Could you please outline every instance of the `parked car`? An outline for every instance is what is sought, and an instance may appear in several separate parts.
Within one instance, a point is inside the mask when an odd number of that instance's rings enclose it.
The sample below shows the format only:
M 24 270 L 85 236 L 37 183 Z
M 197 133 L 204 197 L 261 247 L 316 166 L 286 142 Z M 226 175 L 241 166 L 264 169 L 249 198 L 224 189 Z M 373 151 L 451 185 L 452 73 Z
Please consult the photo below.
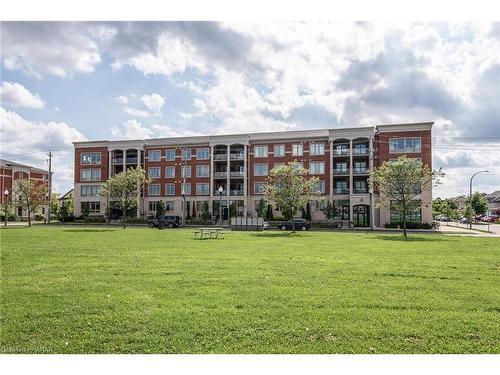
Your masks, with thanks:
M 178 216 L 170 216 L 164 215 L 157 218 L 149 219 L 148 224 L 150 228 L 155 228 L 162 229 L 166 227 L 171 228 L 175 228 L 179 227 L 180 223 L 180 217 Z
M 447 216 L 443 215 L 438 215 L 437 217 L 436 215 L 436 220 L 446 222 L 450 221 L 449 220 L 449 218 Z
M 485 217 L 484 220 L 486 222 L 490 222 L 492 223 L 498 220 L 499 216 L 500 215 L 496 215 L 492 214 L 493 215 L 489 215 L 489 217 Z
M 459 221 L 461 222 L 459 223 L 465 224 L 469 224 L 470 222 L 470 218 L 464 217 L 462 217 Z
M 295 229 L 298 230 L 303 230 L 303 231 L 311 229 L 311 225 L 307 220 L 303 219 L 294 219 L 286 222 L 281 223 L 279 227 L 282 230 L 292 230 L 293 224 L 294 222 Z

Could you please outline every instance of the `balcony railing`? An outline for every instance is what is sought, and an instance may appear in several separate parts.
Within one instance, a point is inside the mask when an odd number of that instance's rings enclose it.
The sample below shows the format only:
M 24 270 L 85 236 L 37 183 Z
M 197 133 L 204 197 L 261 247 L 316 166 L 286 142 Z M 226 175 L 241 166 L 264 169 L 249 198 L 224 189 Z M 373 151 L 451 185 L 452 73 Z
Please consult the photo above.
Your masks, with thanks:
M 349 169 L 347 168 L 343 169 L 334 169 L 333 171 L 334 175 L 349 175 Z
M 334 194 L 349 194 L 350 192 L 349 188 L 334 188 L 333 191 Z
M 223 153 L 225 154 L 214 154 L 213 157 L 214 160 L 227 160 L 227 153 Z
M 367 148 L 353 148 L 353 155 L 368 155 L 369 153 L 369 149 Z
M 214 172 L 214 178 L 227 178 L 228 174 L 228 173 L 224 171 L 225 172 Z
M 231 153 L 230 156 L 230 160 L 244 160 L 244 154 L 243 152 L 241 153 Z
M 136 157 L 127 157 L 126 160 L 126 164 L 137 164 L 138 160 L 138 158 Z
M 353 174 L 358 175 L 363 174 L 367 174 L 369 173 L 369 169 L 367 168 L 354 168 L 353 170 Z
M 334 149 L 333 156 L 349 156 L 350 154 L 350 150 L 348 149 L 344 149 L 338 150 L 340 149 Z
M 355 188 L 354 191 L 355 194 L 364 194 L 368 193 L 368 189 L 366 188 Z
M 244 190 L 235 190 L 231 189 L 230 192 L 230 196 L 243 196 L 244 192 Z
M 230 177 L 243 177 L 245 173 L 243 172 L 245 171 L 231 171 L 230 173 Z
M 112 162 L 113 165 L 120 164 L 120 165 L 123 164 L 123 158 L 114 158 L 113 157 Z

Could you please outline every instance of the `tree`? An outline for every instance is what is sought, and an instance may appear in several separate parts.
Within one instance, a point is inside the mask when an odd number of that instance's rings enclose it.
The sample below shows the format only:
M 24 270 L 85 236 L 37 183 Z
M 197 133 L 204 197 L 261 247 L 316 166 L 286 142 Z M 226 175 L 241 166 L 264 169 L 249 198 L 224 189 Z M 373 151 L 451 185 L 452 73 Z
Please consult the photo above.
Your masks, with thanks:
M 201 220 L 202 219 L 204 224 L 211 218 L 211 214 L 209 210 L 209 206 L 207 201 L 206 200 L 203 204 L 201 216 Z
M 488 209 L 488 202 L 486 198 L 480 193 L 479 192 L 475 192 L 472 196 L 473 197 L 466 197 L 464 201 L 465 204 L 470 206 L 474 212 L 473 215 L 481 215 L 486 213 Z
M 271 221 L 272 221 L 274 217 L 273 212 L 272 206 L 271 204 L 267 204 L 267 209 L 265 215 L 266 220 Z
M 441 214 L 445 216 L 449 219 L 448 220 L 452 219 L 456 219 L 458 216 L 458 212 L 456 204 L 453 200 L 449 199 L 447 199 L 442 202 L 441 213 Z M 449 220 L 448 222 L 447 220 L 447 226 L 448 224 Z
M 73 213 L 73 204 L 72 200 L 64 200 L 61 205 L 58 209 L 56 215 L 57 219 L 61 222 L 65 222 L 70 218 Z
M 144 184 L 148 183 L 149 181 L 146 177 L 145 171 L 141 168 L 130 168 L 123 172 L 116 174 L 107 180 L 103 185 L 99 194 L 116 202 L 116 207 L 122 211 L 123 224 L 123 228 L 126 228 L 126 218 L 128 210 L 134 207 L 138 207 L 139 192 L 142 191 Z
M 309 200 L 306 204 L 306 215 L 305 219 L 309 221 L 310 222 L 312 218 L 311 213 L 311 209 Z
M 371 185 L 378 189 L 380 197 L 377 203 L 378 208 L 384 206 L 390 203 L 390 210 L 402 216 L 403 233 L 405 238 L 407 238 L 407 217 L 413 212 L 421 207 L 421 201 L 417 198 L 421 191 L 429 188 L 433 184 L 439 184 L 439 178 L 444 174 L 440 171 L 433 171 L 429 167 L 425 166 L 417 159 L 410 159 L 403 155 L 395 161 L 389 162 L 384 162 L 382 165 L 371 172 L 369 180 Z
M 258 202 L 256 209 L 256 210 L 258 217 L 264 217 L 266 209 L 266 203 L 264 199 L 265 198 L 261 198 Z
M 163 215 L 165 214 L 166 210 L 165 204 L 161 200 L 156 204 L 156 208 L 155 212 L 156 218 L 158 218 Z
M 266 189 L 266 196 L 268 200 L 274 202 L 279 208 L 286 219 L 292 219 L 298 208 L 303 206 L 310 200 L 312 196 L 320 193 L 318 188 L 319 180 L 317 177 L 310 177 L 308 170 L 303 168 L 295 161 L 271 170 L 268 179 L 268 183 Z M 292 229 L 295 233 L 295 226 L 292 220 Z
M 192 207 L 192 218 L 195 219 L 196 219 L 197 215 L 196 208 L 196 202 L 193 202 Z
M 321 209 L 328 221 L 331 222 L 331 221 L 337 214 L 337 209 L 334 202 L 332 202 L 328 201 L 325 207 Z
M 27 210 L 28 218 L 28 223 L 31 227 L 31 219 L 32 213 L 36 212 L 38 208 L 46 203 L 46 197 L 48 189 L 46 185 L 47 184 L 35 182 L 31 180 L 20 180 L 17 186 L 16 193 L 16 204 L 21 207 L 25 208 Z
M 304 207 L 302 207 L 301 210 L 301 217 L 302 219 L 306 219 L 306 212 Z

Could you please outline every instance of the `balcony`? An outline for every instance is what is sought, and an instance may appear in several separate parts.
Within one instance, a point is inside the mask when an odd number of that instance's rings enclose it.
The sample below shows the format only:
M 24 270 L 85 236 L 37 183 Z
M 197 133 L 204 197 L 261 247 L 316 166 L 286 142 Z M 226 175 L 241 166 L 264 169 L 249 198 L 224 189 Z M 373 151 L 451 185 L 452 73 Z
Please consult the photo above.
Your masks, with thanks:
M 349 169 L 347 168 L 343 169 L 334 169 L 333 172 L 334 175 L 349 175 Z
M 366 188 L 355 188 L 354 191 L 355 194 L 366 194 L 368 193 L 368 189 Z
M 123 163 L 123 158 L 113 158 L 112 160 L 112 164 L 115 165 L 122 165 Z
M 216 172 L 218 171 L 214 172 L 214 178 L 227 178 L 228 174 L 226 171 L 224 171 Z
M 244 160 L 244 153 L 242 152 L 240 153 L 230 153 L 230 160 Z
M 244 171 L 231 171 L 230 173 L 230 177 L 244 177 L 245 173 Z
M 127 157 L 126 160 L 126 164 L 137 164 L 138 162 L 138 158 L 136 157 Z
M 215 154 L 213 155 L 213 159 L 217 161 L 227 161 L 227 153 L 223 153 L 225 154 Z
M 367 148 L 354 148 L 353 151 L 353 156 L 366 155 L 370 154 L 369 153 L 369 149 Z
M 367 168 L 354 168 L 353 170 L 353 174 L 356 175 L 360 175 L 367 174 L 369 173 L 369 169 Z
M 350 150 L 348 149 L 334 149 L 333 153 L 333 157 L 349 156 L 350 154 Z
M 333 191 L 334 194 L 349 194 L 350 192 L 349 188 L 334 188 Z
M 230 196 L 243 196 L 244 194 L 244 190 L 235 190 L 231 189 L 230 192 Z

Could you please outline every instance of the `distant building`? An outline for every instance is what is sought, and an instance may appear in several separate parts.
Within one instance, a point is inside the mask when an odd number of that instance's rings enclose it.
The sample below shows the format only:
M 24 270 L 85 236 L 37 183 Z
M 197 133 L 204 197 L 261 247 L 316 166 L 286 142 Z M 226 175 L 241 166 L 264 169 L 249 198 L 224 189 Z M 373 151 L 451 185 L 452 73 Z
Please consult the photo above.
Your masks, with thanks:
M 488 201 L 489 207 L 490 212 L 495 212 L 500 211 L 500 190 L 498 190 L 490 194 L 486 194 L 485 196 Z
M 162 200 L 169 214 L 182 216 L 183 194 L 186 198 L 185 212 L 192 212 L 193 204 L 199 214 L 206 201 L 213 213 L 217 212 L 220 200 L 224 219 L 230 216 L 256 216 L 256 206 L 264 194 L 269 171 L 275 167 L 295 160 L 319 179 L 318 189 L 320 194 L 311 204 L 312 220 L 326 220 L 321 210 L 330 199 L 339 209 L 338 219 L 357 227 L 368 227 L 372 220 L 375 226 L 398 222 L 402 219 L 388 207 L 379 208 L 374 205 L 377 194 L 370 195 L 368 180 L 369 172 L 386 161 L 391 161 L 403 155 L 420 160 L 426 166 L 432 166 L 432 122 L 422 123 L 381 125 L 353 128 L 319 129 L 292 131 L 135 140 L 75 142 L 74 210 L 77 216 L 86 209 L 92 215 L 105 215 L 107 201 L 99 195 L 101 185 L 110 177 L 129 168 L 141 167 L 146 170 L 151 181 L 140 194 L 140 205 L 137 210 L 137 217 L 143 217 L 155 213 L 157 203 Z M 410 220 L 416 223 L 430 223 L 432 219 L 432 188 L 420 193 L 421 209 L 412 214 Z
M 68 192 L 61 196 L 57 198 L 58 200 L 58 206 L 61 207 L 64 202 L 67 201 L 73 201 L 74 195 L 74 189 L 72 189 L 68 191 Z
M 27 212 L 25 208 L 17 205 L 16 200 L 16 188 L 19 181 L 24 180 L 40 181 L 48 186 L 49 175 L 48 171 L 42 169 L 27 165 L 11 161 L 0 159 L 0 169 L 1 177 L 0 181 L 2 194 L 1 193 L 0 202 L 3 204 L 6 200 L 11 206 L 11 210 L 17 217 L 26 218 L 27 216 Z M 41 214 L 45 215 L 46 206 L 41 207 Z

